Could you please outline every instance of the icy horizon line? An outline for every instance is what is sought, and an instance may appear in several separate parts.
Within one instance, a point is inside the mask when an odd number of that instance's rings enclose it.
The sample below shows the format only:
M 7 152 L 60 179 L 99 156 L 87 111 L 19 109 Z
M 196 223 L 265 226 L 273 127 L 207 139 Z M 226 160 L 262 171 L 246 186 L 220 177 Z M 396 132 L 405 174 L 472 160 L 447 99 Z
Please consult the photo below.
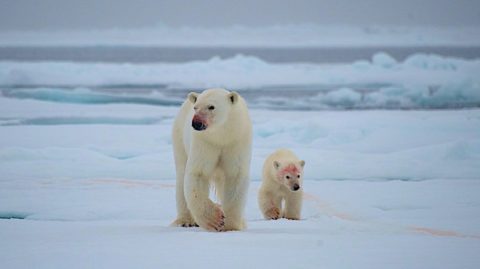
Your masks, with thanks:
M 470 26 L 414 26 L 358 25 L 338 24 L 327 25 L 311 24 L 280 24 L 268 26 L 251 26 L 237 25 L 218 27 L 190 26 L 169 26 L 162 23 L 154 26 L 133 28 L 118 28 L 82 30 L 12 30 L 0 31 L 2 35 L 0 46 L 40 46 L 125 45 L 180 46 L 204 47 L 220 46 L 243 47 L 247 46 L 266 47 L 303 47 L 358 46 L 453 46 L 480 45 L 480 27 Z
M 376 23 L 362 24 L 336 23 L 276 23 L 252 26 L 247 24 L 236 24 L 212 26 L 196 25 L 176 25 L 160 22 L 154 24 L 141 26 L 121 27 L 73 28 L 43 28 L 26 30 L 24 29 L 0 29 L 0 32 L 80 32 L 120 30 L 132 30 L 155 29 L 200 29 L 204 30 L 233 29 L 263 29 L 286 28 L 356 28 L 391 29 L 478 29 L 480 25 L 443 25 L 423 24 L 419 25 L 399 24 L 380 24 Z

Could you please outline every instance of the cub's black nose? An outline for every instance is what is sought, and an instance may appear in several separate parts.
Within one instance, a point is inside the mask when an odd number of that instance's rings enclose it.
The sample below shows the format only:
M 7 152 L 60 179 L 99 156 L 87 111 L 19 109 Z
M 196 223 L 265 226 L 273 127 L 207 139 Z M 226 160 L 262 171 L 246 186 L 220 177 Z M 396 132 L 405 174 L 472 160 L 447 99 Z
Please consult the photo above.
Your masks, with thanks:
M 207 127 L 203 122 L 199 121 L 192 121 L 192 126 L 195 130 L 200 131 L 205 130 Z
M 301 188 L 300 187 L 298 184 L 294 184 L 292 188 L 295 192 L 296 191 Z

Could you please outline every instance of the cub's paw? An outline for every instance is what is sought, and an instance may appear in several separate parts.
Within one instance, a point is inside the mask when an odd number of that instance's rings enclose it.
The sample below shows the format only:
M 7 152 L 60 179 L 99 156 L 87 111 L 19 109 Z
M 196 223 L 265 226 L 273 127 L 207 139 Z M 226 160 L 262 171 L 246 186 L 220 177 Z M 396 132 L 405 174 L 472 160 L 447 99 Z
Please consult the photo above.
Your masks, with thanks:
M 275 220 L 280 218 L 280 209 L 276 207 L 273 207 L 269 209 L 264 213 L 265 218 L 269 220 Z

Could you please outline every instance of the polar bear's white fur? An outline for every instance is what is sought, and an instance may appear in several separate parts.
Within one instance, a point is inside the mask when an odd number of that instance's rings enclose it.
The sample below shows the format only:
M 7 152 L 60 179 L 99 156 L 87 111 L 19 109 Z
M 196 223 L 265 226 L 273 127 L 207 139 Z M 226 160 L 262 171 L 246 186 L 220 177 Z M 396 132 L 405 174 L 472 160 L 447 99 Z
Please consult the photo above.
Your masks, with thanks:
M 271 154 L 264 163 L 263 170 L 263 180 L 259 191 L 258 198 L 259 206 L 263 214 L 266 219 L 277 219 L 283 217 L 288 219 L 297 220 L 301 218 L 301 212 L 303 193 L 303 169 L 305 162 L 299 159 L 292 151 L 285 149 L 280 149 Z M 282 202 L 285 205 L 282 212 Z
M 242 230 L 245 226 L 243 215 L 249 183 L 249 173 L 251 154 L 252 128 L 247 106 L 244 100 L 238 93 L 228 91 L 224 89 L 207 89 L 200 94 L 191 92 L 182 106 L 175 120 L 172 133 L 176 172 L 176 190 L 177 218 L 172 225 L 187 227 L 198 225 L 203 228 L 212 231 Z M 211 184 L 215 188 L 220 204 L 215 203 L 209 199 L 209 192 Z

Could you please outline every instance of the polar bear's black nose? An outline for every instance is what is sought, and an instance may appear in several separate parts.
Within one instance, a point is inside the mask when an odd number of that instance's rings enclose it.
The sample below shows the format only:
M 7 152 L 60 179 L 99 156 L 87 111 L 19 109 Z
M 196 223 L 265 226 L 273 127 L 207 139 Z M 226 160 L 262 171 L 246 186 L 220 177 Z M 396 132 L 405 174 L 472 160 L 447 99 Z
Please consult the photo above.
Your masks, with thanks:
M 295 192 L 296 191 L 299 189 L 300 189 L 300 188 L 299 184 L 294 184 L 292 188 Z
M 193 120 L 192 122 L 192 126 L 195 130 L 200 131 L 204 130 L 208 127 L 203 123 L 204 122 L 198 121 Z

